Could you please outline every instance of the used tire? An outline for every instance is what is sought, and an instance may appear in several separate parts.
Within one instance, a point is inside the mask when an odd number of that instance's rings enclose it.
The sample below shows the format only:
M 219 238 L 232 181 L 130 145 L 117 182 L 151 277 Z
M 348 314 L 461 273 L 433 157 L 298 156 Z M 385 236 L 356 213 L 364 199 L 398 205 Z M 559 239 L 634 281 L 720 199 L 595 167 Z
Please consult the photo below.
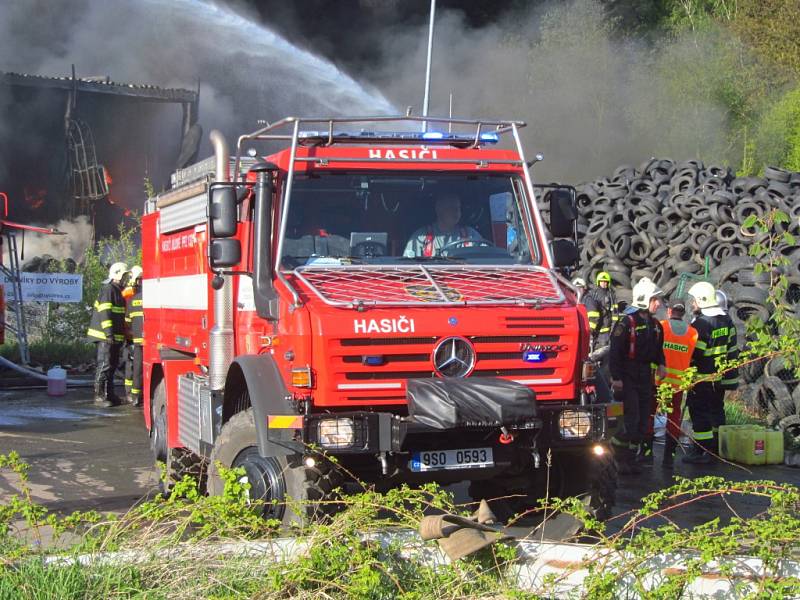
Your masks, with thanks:
M 791 394 L 787 386 L 780 378 L 768 376 L 764 378 L 762 385 L 766 393 L 767 411 L 779 420 L 795 414 L 795 409 Z

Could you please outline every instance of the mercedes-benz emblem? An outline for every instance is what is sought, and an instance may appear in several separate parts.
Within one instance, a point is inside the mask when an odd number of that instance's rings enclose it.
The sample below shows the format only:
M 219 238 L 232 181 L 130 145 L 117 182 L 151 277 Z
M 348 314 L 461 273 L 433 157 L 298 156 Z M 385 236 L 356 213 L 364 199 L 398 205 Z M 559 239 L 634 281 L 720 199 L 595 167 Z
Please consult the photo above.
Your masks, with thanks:
M 449 337 L 441 340 L 434 348 L 432 357 L 434 366 L 437 373 L 444 377 L 464 377 L 470 374 L 474 367 L 476 357 L 474 347 L 467 339 L 459 337 Z

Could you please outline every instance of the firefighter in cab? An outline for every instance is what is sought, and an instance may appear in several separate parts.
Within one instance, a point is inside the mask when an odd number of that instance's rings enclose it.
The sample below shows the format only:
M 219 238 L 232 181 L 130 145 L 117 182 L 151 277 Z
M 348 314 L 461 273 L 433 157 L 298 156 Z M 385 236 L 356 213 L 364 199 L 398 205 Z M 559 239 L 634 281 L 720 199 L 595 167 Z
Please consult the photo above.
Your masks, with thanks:
M 127 265 L 121 261 L 111 265 L 107 279 L 103 281 L 98 297 L 95 303 L 87 335 L 90 341 L 96 343 L 96 369 L 94 385 L 95 403 L 108 407 L 120 405 L 121 401 L 114 391 L 114 375 L 119 364 L 120 353 L 125 341 L 125 304 L 122 293 L 124 281 L 129 272 Z
M 141 288 L 142 268 L 136 264 L 131 270 L 127 285 L 123 293 L 126 300 L 126 310 L 125 319 L 127 335 L 125 373 L 125 380 L 126 398 L 129 404 L 136 406 L 142 406 L 143 315 L 142 296 Z
M 716 454 L 718 447 L 718 428 L 725 423 L 724 399 L 725 391 L 738 388 L 738 369 L 720 369 L 718 361 L 730 361 L 738 359 L 737 331 L 731 318 L 719 304 L 717 293 L 713 285 L 707 282 L 697 282 L 687 291 L 692 300 L 692 308 L 695 315 L 692 325 L 697 331 L 698 336 L 691 364 L 697 368 L 697 373 L 701 380 L 696 383 L 688 393 L 687 403 L 694 433 L 694 442 L 691 453 L 682 458 L 684 462 L 696 464 L 710 463 L 712 454 Z
M 687 393 L 681 389 L 683 377 L 690 365 L 698 337 L 698 331 L 684 320 L 686 310 L 684 302 L 680 300 L 673 300 L 668 308 L 667 319 L 661 321 L 664 334 L 664 354 L 666 362 L 665 376 L 657 381 L 658 384 L 669 384 L 674 390 L 669 414 L 667 416 L 667 425 L 665 437 L 665 447 L 662 462 L 662 467 L 669 468 L 673 467 L 674 455 L 680 438 L 683 412 Z
M 617 301 L 611 285 L 611 277 L 608 272 L 602 271 L 596 277 L 596 286 L 583 296 L 583 302 L 587 310 L 591 335 L 591 351 L 608 346 L 612 328 L 619 318 Z
M 648 278 L 643 278 L 634 286 L 632 303 L 625 311 L 615 326 L 611 337 L 609 357 L 612 385 L 616 398 L 623 400 L 624 424 L 622 431 L 616 433 L 611 440 L 620 474 L 632 474 L 642 472 L 636 460 L 638 455 L 650 442 L 648 434 L 651 410 L 655 398 L 654 365 L 660 377 L 665 375 L 665 359 L 663 349 L 663 332 L 661 324 L 653 315 L 660 308 L 663 292 Z

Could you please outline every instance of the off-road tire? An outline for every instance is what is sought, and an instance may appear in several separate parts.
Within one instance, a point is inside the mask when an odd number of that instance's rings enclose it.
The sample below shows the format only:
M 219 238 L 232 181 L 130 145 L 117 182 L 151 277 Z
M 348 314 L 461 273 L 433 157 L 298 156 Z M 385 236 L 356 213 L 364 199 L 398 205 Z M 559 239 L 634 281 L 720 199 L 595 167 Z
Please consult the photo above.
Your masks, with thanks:
M 590 456 L 588 452 L 578 455 L 568 456 L 565 463 L 568 475 L 565 482 L 563 493 L 565 497 L 574 496 L 581 498 L 588 496 L 588 508 L 595 518 L 602 521 L 611 516 L 611 512 L 616 502 L 616 494 L 618 482 L 618 467 L 609 449 L 600 457 Z M 585 473 L 585 478 L 578 477 L 579 473 Z
M 153 396 L 150 440 L 150 444 L 156 463 L 161 462 L 165 464 L 166 471 L 163 478 L 159 479 L 159 488 L 162 494 L 166 496 L 170 494 L 175 483 L 183 479 L 187 475 L 196 480 L 201 494 L 206 492 L 206 461 L 201 457 L 184 448 L 171 448 L 167 447 L 166 389 L 163 379 L 157 386 Z
M 224 490 L 224 483 L 219 472 L 218 463 L 227 468 L 246 465 L 250 468 L 263 467 L 263 477 L 279 477 L 272 486 L 264 479 L 262 488 L 266 493 L 256 493 L 252 500 L 265 500 L 263 516 L 280 520 L 283 528 L 298 526 L 302 527 L 312 522 L 322 520 L 340 508 L 335 501 L 335 491 L 343 482 L 344 478 L 336 467 L 322 457 L 318 457 L 314 468 L 306 468 L 301 455 L 262 457 L 258 454 L 256 433 L 252 408 L 236 414 L 224 424 L 209 459 L 208 480 L 208 492 L 212 495 L 221 495 Z M 251 482 L 251 493 L 257 491 L 259 482 Z
M 599 457 L 591 456 L 588 449 L 580 453 L 557 453 L 551 468 L 548 496 L 563 498 L 575 496 L 581 499 L 587 498 L 587 508 L 595 518 L 602 521 L 608 518 L 615 503 L 618 477 L 617 466 L 610 451 Z M 539 500 L 545 498 L 547 486 L 546 465 L 531 473 L 536 476 L 526 486 L 517 478 L 502 476 L 492 480 L 472 482 L 468 492 L 475 503 L 485 498 L 499 520 L 505 522 L 517 515 L 530 511 L 530 517 L 515 521 L 514 525 L 524 525 L 538 518 Z

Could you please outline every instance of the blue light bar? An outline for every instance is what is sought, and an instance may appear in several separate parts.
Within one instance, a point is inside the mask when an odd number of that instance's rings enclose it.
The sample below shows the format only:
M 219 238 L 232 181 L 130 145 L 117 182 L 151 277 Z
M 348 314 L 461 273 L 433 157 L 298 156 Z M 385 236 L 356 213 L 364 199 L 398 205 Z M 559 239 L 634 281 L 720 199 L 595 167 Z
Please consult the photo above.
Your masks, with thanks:
M 546 353 L 542 352 L 532 351 L 525 351 L 522 357 L 523 361 L 527 362 L 536 363 L 544 362 L 547 358 Z
M 362 357 L 362 364 L 366 366 L 380 366 L 384 364 L 385 360 L 384 356 L 380 355 L 366 355 Z
M 373 141 L 377 143 L 397 143 L 410 142 L 414 143 L 427 142 L 464 147 L 471 146 L 475 141 L 475 136 L 465 133 L 451 133 L 435 131 L 417 132 L 366 131 L 350 132 L 341 131 L 333 133 L 315 130 L 298 131 L 298 138 L 301 143 L 325 143 L 332 137 L 334 142 L 345 143 L 369 143 Z M 500 135 L 495 132 L 485 132 L 478 136 L 478 144 L 494 144 L 499 142 Z

